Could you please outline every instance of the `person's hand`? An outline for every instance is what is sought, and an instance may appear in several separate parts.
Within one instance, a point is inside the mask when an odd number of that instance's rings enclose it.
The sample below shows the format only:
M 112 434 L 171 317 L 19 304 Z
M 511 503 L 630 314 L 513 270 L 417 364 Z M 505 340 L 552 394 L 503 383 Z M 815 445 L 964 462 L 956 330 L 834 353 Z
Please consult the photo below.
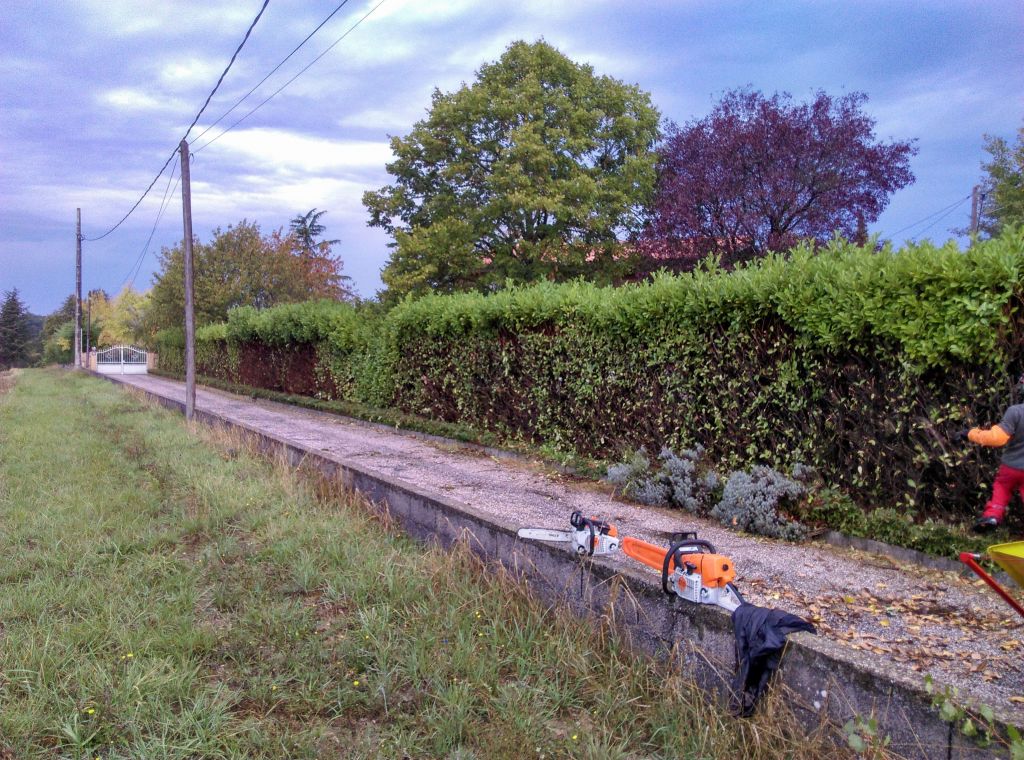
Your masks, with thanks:
M 968 441 L 969 430 L 966 429 L 959 431 L 952 436 L 952 441 L 958 443 L 962 443 Z

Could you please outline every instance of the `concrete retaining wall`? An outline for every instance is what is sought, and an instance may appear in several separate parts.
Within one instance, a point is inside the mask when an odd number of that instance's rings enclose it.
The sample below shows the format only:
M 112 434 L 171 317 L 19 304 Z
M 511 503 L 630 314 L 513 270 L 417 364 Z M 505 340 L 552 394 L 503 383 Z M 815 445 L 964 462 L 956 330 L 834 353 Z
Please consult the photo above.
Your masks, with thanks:
M 197 409 L 196 420 L 246 432 L 267 453 L 283 453 L 293 466 L 311 466 L 385 507 L 411 537 L 447 546 L 464 539 L 481 557 L 498 562 L 524 578 L 537 595 L 548 601 L 566 604 L 578 615 L 610 620 L 630 645 L 655 656 L 678 658 L 685 669 L 703 687 L 725 697 L 734 667 L 734 640 L 730 614 L 717 607 L 691 604 L 663 594 L 658 577 L 611 565 L 600 558 L 580 560 L 571 551 L 555 546 L 517 539 L 515 526 L 498 522 L 466 505 L 417 489 L 414 485 L 382 476 L 355 463 L 331 458 Z M 839 647 L 832 641 L 807 634 L 792 635 L 775 683 L 783 686 L 806 725 L 817 726 L 824 716 L 841 726 L 850 718 L 876 716 L 880 734 L 891 738 L 889 749 L 909 758 L 965 758 L 994 756 L 957 734 L 939 718 L 930 696 L 919 686 L 886 675 L 876 656 Z M 184 411 L 184 403 L 147 393 L 153 400 L 170 409 Z

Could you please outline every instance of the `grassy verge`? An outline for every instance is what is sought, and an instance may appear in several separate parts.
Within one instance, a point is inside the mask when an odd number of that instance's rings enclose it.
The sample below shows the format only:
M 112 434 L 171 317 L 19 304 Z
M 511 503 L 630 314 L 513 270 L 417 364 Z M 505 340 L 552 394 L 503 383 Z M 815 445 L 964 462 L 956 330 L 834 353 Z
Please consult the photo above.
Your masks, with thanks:
M 622 650 L 615 637 L 534 602 L 518 583 L 479 564 L 467 551 L 425 550 L 394 534 L 359 501 L 326 483 L 263 460 L 227 434 L 196 428 L 106 383 L 71 373 L 29 371 L 0 400 L 0 686 L 0 757 L 204 758 L 401 757 L 427 758 L 624 757 L 751 758 L 814 757 L 836 753 L 826 726 L 809 736 L 796 727 L 781 693 L 772 694 L 759 718 L 737 721 L 680 675 Z

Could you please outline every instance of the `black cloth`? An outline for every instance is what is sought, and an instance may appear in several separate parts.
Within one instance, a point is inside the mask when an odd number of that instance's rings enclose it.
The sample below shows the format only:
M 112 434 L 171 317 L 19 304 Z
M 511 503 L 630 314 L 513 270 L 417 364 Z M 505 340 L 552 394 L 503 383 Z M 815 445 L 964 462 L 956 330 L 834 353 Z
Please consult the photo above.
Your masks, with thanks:
M 767 609 L 745 602 L 732 612 L 732 618 L 734 627 L 737 665 L 737 672 L 732 684 L 733 690 L 734 708 L 738 714 L 745 717 L 753 713 L 758 699 L 766 689 L 771 676 L 778 667 L 787 635 L 797 631 L 817 632 L 812 624 L 796 616 L 777 609 Z

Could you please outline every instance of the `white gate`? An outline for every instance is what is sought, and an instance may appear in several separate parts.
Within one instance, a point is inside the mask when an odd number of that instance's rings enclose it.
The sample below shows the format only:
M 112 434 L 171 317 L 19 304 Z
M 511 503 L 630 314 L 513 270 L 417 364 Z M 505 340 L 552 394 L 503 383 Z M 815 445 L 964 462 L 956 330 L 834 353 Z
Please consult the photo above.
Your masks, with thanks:
M 147 354 L 145 350 L 132 346 L 119 345 L 106 349 L 97 351 L 97 372 L 108 374 L 147 374 Z

